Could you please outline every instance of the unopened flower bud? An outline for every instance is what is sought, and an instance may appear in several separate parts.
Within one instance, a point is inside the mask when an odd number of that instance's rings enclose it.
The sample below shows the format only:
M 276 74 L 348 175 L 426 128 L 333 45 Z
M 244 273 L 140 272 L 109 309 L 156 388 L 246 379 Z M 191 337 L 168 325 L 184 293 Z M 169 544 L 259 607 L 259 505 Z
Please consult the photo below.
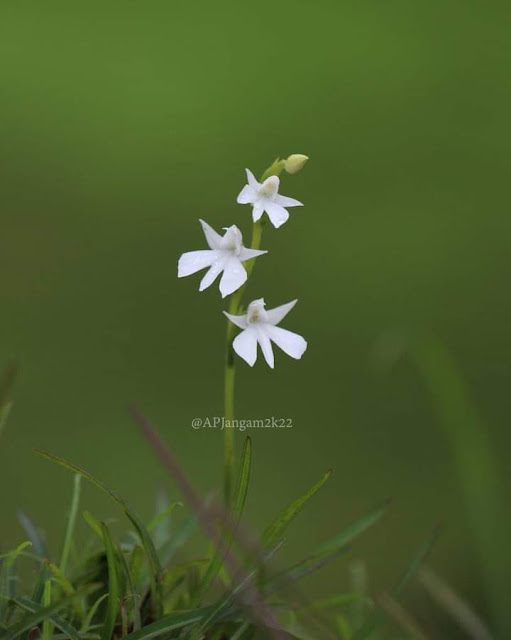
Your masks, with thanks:
M 302 169 L 308 160 L 308 156 L 301 154 L 291 154 L 285 161 L 285 165 L 284 167 L 287 173 L 292 174 L 296 173 Z

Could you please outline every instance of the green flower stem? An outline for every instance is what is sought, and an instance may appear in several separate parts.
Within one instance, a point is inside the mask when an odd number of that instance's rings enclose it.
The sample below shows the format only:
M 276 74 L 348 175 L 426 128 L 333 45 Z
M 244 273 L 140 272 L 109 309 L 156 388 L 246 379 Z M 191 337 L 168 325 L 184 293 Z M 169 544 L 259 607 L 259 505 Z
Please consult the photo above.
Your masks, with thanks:
M 232 343 L 236 333 L 236 327 L 227 319 L 226 354 L 224 380 L 224 416 L 228 425 L 234 418 L 235 357 Z M 234 470 L 234 428 L 225 427 L 224 432 L 224 496 L 226 505 L 230 504 L 232 491 Z M 235 315 L 239 314 L 242 299 L 246 286 L 254 268 L 255 258 L 245 262 L 245 268 L 247 272 L 247 280 L 244 285 L 230 296 L 229 300 L 228 313 Z M 251 249 L 260 249 L 263 228 L 265 220 L 261 218 L 252 224 L 252 232 Z M 261 182 L 274 175 L 279 176 L 284 169 L 285 161 L 278 159 L 262 174 Z

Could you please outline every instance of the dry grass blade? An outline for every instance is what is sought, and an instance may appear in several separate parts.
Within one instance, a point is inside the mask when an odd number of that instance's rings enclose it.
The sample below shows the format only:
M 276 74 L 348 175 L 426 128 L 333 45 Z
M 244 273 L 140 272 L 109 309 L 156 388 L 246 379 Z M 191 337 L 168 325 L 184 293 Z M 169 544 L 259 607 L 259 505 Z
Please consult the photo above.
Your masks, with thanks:
M 423 567 L 418 574 L 418 579 L 437 604 L 449 614 L 467 634 L 473 640 L 494 640 L 492 635 L 482 620 L 456 592 L 442 579 L 438 576 L 429 568 Z

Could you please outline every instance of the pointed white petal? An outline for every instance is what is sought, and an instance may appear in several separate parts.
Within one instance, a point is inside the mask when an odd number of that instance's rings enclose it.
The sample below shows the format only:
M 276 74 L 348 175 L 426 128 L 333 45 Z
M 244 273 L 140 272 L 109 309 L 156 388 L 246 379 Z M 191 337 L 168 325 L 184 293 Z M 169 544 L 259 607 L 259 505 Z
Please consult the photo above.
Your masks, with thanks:
M 278 176 L 270 176 L 263 182 L 258 192 L 265 197 L 271 198 L 273 200 L 278 192 L 279 187 L 280 183 L 280 180 Z
M 289 213 L 282 207 L 270 201 L 264 201 L 264 207 L 273 225 L 277 228 L 281 226 L 287 221 L 289 217 Z
M 247 279 L 247 273 L 240 261 L 239 258 L 232 256 L 227 261 L 225 265 L 223 274 L 220 283 L 220 291 L 223 297 L 229 295 L 241 287 Z
M 199 251 L 193 251 L 185 253 L 179 258 L 178 265 L 178 276 L 179 278 L 188 276 L 207 267 L 211 266 L 217 257 L 216 252 L 211 250 L 201 250 Z
M 227 313 L 229 312 L 223 311 L 224 315 L 235 325 L 242 329 L 246 329 L 248 327 L 247 318 L 246 314 L 242 315 L 234 315 Z
M 268 320 L 272 325 L 276 325 L 280 323 L 285 316 L 290 312 L 297 303 L 297 299 L 270 310 L 266 310 Z
M 274 203 L 279 205 L 283 207 L 303 206 L 303 203 L 295 199 L 277 194 L 274 199 Z
M 265 250 L 258 250 L 250 249 L 243 247 L 240 252 L 238 256 L 239 260 L 243 262 L 250 259 L 255 258 L 268 252 Z
M 237 202 L 241 204 L 253 203 L 257 199 L 257 194 L 254 189 L 250 186 L 246 184 L 240 192 L 237 197 Z
M 226 262 L 228 258 L 221 257 L 216 260 L 212 265 L 201 281 L 199 288 L 200 291 L 202 291 L 209 287 L 223 270 Z
M 264 207 L 260 202 L 256 202 L 253 207 L 252 218 L 253 216 L 253 221 L 256 222 L 260 219 L 264 211 Z
M 221 240 L 220 249 L 230 254 L 238 254 L 242 247 L 242 235 L 240 230 L 236 225 L 232 225 L 229 227 L 225 228 L 225 233 Z
M 266 330 L 269 325 L 262 325 L 257 328 L 257 340 L 261 348 L 264 357 L 268 365 L 273 369 L 274 367 L 274 356 L 272 347 L 269 335 Z
M 243 331 L 234 339 L 233 344 L 234 351 L 251 366 L 253 366 L 257 358 L 257 333 L 253 327 L 249 327 Z
M 289 356 L 296 359 L 300 359 L 307 347 L 307 343 L 302 336 L 282 328 L 271 325 L 267 325 L 267 332 L 269 337 L 273 341 Z
M 261 186 L 251 171 L 247 168 L 246 170 L 245 168 L 247 179 L 248 185 L 255 191 L 257 191 L 260 186 Z
M 211 226 L 204 221 L 205 220 L 199 219 L 202 226 L 203 231 L 210 249 L 215 250 L 220 248 L 221 244 L 222 236 L 215 231 Z

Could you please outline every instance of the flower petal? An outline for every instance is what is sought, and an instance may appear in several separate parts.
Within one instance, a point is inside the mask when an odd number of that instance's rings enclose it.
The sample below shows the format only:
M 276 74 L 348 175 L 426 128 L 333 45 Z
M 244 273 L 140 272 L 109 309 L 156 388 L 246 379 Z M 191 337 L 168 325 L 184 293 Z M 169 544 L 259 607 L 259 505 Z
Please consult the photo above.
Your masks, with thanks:
M 267 325 L 266 328 L 267 333 L 271 340 L 275 342 L 286 354 L 295 359 L 300 359 L 307 347 L 307 343 L 303 337 L 297 334 L 282 328 L 271 325 Z
M 212 265 L 201 281 L 199 288 L 200 291 L 202 291 L 209 287 L 223 270 L 225 265 L 228 258 L 222 257 L 216 260 Z
M 222 236 L 215 231 L 211 226 L 204 221 L 205 220 L 200 219 L 203 231 L 210 249 L 216 250 L 221 248 L 221 244 Z
M 255 191 L 257 191 L 260 186 L 261 186 L 251 171 L 247 168 L 246 170 L 245 168 L 247 179 L 248 185 Z
M 259 190 L 259 194 L 265 197 L 271 198 L 273 200 L 278 193 L 280 182 L 279 176 L 272 175 L 267 178 L 262 184 Z
M 237 202 L 241 204 L 253 203 L 257 199 L 257 194 L 253 188 L 249 185 L 245 185 L 238 195 L 237 198 Z
M 227 261 L 225 265 L 223 274 L 220 283 L 220 291 L 223 297 L 229 295 L 241 287 L 247 279 L 247 273 L 245 269 L 238 258 L 232 255 Z
M 303 206 L 303 203 L 295 199 L 277 194 L 274 199 L 274 203 L 279 205 L 283 207 Z
M 276 325 L 280 323 L 285 316 L 290 312 L 297 303 L 297 298 L 295 300 L 272 309 L 266 311 L 268 320 L 272 325 Z
M 268 253 L 268 251 L 264 250 L 256 250 L 243 247 L 242 248 L 238 256 L 239 260 L 243 262 L 250 259 L 255 258 L 261 255 Z
M 251 366 L 253 366 L 257 358 L 257 334 L 254 328 L 249 327 L 236 336 L 233 342 L 233 347 L 235 352 Z
M 246 329 L 248 326 L 247 318 L 246 314 L 242 315 L 232 315 L 225 311 L 223 311 L 224 315 L 235 325 L 242 329 Z
M 274 367 L 274 356 L 270 338 L 267 332 L 267 327 L 272 325 L 261 325 L 257 327 L 257 340 L 261 348 L 264 357 L 268 365 L 273 369 Z
M 253 218 L 253 222 L 257 222 L 261 217 L 264 211 L 264 205 L 259 202 L 255 202 L 253 208 L 252 216 Z
M 217 258 L 217 252 L 210 250 L 201 250 L 199 251 L 193 251 L 182 254 L 178 262 L 178 276 L 179 278 L 188 276 L 212 265 Z
M 264 201 L 264 207 L 273 225 L 277 228 L 281 226 L 287 221 L 289 217 L 289 213 L 283 207 L 268 200 Z

